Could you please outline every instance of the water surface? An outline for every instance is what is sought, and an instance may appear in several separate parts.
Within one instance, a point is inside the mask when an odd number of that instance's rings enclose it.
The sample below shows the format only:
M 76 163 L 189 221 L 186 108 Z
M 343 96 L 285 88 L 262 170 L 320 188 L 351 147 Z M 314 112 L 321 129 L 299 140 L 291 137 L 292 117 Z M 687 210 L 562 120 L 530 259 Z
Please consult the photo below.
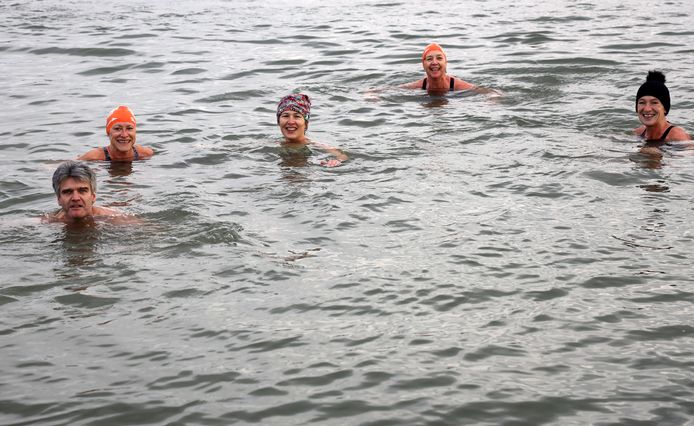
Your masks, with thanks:
M 520 2 L 322 2 L 305 0 L 289 3 L 202 0 L 194 2 L 137 1 L 110 5 L 84 0 L 0 4 L 0 59 L 3 71 L 0 160 L 0 305 L 0 418 L 3 424 L 98 425 L 144 424 L 519 425 L 691 424 L 694 377 L 691 198 L 694 187 L 694 151 L 669 148 L 661 159 L 641 155 L 630 130 L 637 126 L 633 97 L 650 68 L 665 71 L 673 101 L 669 119 L 692 133 L 694 100 L 692 6 L 686 1 Z M 99 224 L 89 230 L 38 222 L 37 217 L 57 207 L 49 180 L 57 164 L 106 143 L 103 118 L 117 104 L 131 105 L 138 119 L 138 141 L 158 152 L 151 160 L 127 165 L 93 164 L 98 174 L 98 202 L 142 217 L 146 226 Z M 321 154 L 290 163 L 279 153 L 274 110 L 280 96 L 301 90 L 314 100 L 309 137 L 345 150 L 351 160 L 336 169 L 320 168 Z M 419 52 L 432 40 L 447 48 L 450 74 L 505 93 L 499 98 L 460 93 L 437 99 L 393 87 L 420 78 Z

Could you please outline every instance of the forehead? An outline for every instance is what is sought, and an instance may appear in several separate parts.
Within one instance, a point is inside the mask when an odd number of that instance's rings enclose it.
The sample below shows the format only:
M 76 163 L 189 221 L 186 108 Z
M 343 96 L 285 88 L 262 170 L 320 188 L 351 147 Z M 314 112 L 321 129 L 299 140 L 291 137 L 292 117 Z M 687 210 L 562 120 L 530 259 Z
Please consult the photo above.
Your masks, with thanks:
M 115 127 L 130 127 L 135 128 L 135 125 L 129 122 L 117 122 L 113 124 L 112 128 Z
M 428 52 L 425 57 L 426 58 L 437 56 L 437 57 L 439 56 L 443 57 L 444 56 L 442 51 L 437 50 L 433 50 L 433 51 Z
M 91 186 L 89 181 L 79 179 L 72 177 L 66 177 L 60 184 L 60 190 L 69 189 L 75 189 L 87 187 L 91 191 Z
M 304 115 L 302 113 L 291 108 L 288 108 L 281 112 L 281 115 L 288 115 L 290 114 L 302 116 Z
M 639 101 L 643 100 L 644 101 L 651 102 L 653 101 L 660 102 L 658 98 L 653 96 L 646 95 L 639 98 Z

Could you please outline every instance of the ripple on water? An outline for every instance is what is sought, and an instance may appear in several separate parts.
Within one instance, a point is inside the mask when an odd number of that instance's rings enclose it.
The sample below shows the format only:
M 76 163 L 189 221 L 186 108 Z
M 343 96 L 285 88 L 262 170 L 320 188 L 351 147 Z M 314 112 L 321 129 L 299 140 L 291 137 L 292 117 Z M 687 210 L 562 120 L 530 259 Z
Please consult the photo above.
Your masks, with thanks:
M 272 3 L 221 2 L 112 4 L 109 12 L 46 0 L 3 8 L 7 42 L 0 49 L 12 64 L 3 75 L 6 83 L 0 187 L 0 255 L 4 280 L 0 290 L 3 378 L 9 390 L 0 408 L 10 422 L 65 424 L 398 424 L 686 424 L 690 416 L 692 351 L 690 268 L 691 161 L 684 150 L 672 149 L 658 159 L 637 154 L 632 94 L 645 75 L 651 52 L 671 67 L 672 119 L 689 130 L 693 67 L 685 2 L 659 4 L 663 25 L 644 41 L 628 35 L 653 19 L 648 2 L 548 3 L 533 5 L 481 2 L 472 10 L 462 2 L 325 4 L 301 0 L 295 6 L 299 21 Z M 103 114 L 119 102 L 133 106 L 139 121 L 138 141 L 157 150 L 155 158 L 123 167 L 94 163 L 99 178 L 98 202 L 139 215 L 141 226 L 98 225 L 88 229 L 23 221 L 56 207 L 49 179 L 57 163 L 103 141 Z M 276 101 L 289 92 L 306 92 L 314 100 L 310 138 L 345 149 L 351 159 L 337 169 L 321 168 L 318 155 L 289 164 L 277 148 Z M 436 98 L 394 87 L 423 76 L 418 54 L 432 40 L 447 48 L 451 72 L 476 84 L 504 92 L 500 97 L 460 94 Z M 432 10 L 447 10 L 437 17 L 440 35 L 425 28 Z

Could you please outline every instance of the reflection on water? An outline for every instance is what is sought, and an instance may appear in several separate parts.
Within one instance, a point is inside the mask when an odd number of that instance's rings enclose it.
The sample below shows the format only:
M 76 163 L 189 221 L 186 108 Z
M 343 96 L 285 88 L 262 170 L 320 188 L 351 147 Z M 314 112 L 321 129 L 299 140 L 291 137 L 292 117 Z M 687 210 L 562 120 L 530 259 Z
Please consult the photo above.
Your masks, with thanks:
M 438 95 L 432 95 L 431 99 L 428 100 L 422 105 L 426 108 L 439 108 L 448 105 L 449 102 L 447 97 L 442 93 Z
M 664 185 L 659 183 L 656 183 L 652 184 L 646 184 L 640 185 L 638 186 L 648 192 L 669 192 L 670 188 L 666 185 Z
M 286 167 L 305 167 L 309 165 L 309 161 L 314 152 L 307 146 L 297 147 L 289 147 L 281 145 L 279 148 L 280 161 L 280 165 Z
M 93 263 L 97 254 L 102 233 L 100 229 L 100 225 L 93 220 L 65 224 L 57 223 L 53 226 L 63 226 L 62 234 L 54 242 L 60 244 L 61 253 L 67 266 L 76 267 L 88 267 Z
M 132 173 L 133 169 L 133 163 L 128 161 L 129 162 L 109 162 L 106 167 L 110 177 L 124 177 L 128 176 Z

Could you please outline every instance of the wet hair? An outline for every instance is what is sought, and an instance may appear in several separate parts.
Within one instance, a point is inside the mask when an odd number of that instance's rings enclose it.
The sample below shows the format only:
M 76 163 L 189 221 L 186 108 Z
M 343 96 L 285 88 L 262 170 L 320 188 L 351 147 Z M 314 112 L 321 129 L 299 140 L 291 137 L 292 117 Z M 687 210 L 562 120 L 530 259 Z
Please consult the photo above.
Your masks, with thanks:
M 641 85 L 637 92 L 636 99 L 636 109 L 638 112 L 638 102 L 641 97 L 646 96 L 652 96 L 657 98 L 662 104 L 665 110 L 665 115 L 667 115 L 670 109 L 671 103 L 669 91 L 665 84 L 666 80 L 665 76 L 662 72 L 655 70 L 648 72 L 646 82 Z
M 73 178 L 80 181 L 88 182 L 93 193 L 96 193 L 96 176 L 93 170 L 88 167 L 85 162 L 70 160 L 62 163 L 58 166 L 53 175 L 52 181 L 52 185 L 55 192 L 56 196 L 60 196 L 60 187 L 64 180 L 68 178 Z

